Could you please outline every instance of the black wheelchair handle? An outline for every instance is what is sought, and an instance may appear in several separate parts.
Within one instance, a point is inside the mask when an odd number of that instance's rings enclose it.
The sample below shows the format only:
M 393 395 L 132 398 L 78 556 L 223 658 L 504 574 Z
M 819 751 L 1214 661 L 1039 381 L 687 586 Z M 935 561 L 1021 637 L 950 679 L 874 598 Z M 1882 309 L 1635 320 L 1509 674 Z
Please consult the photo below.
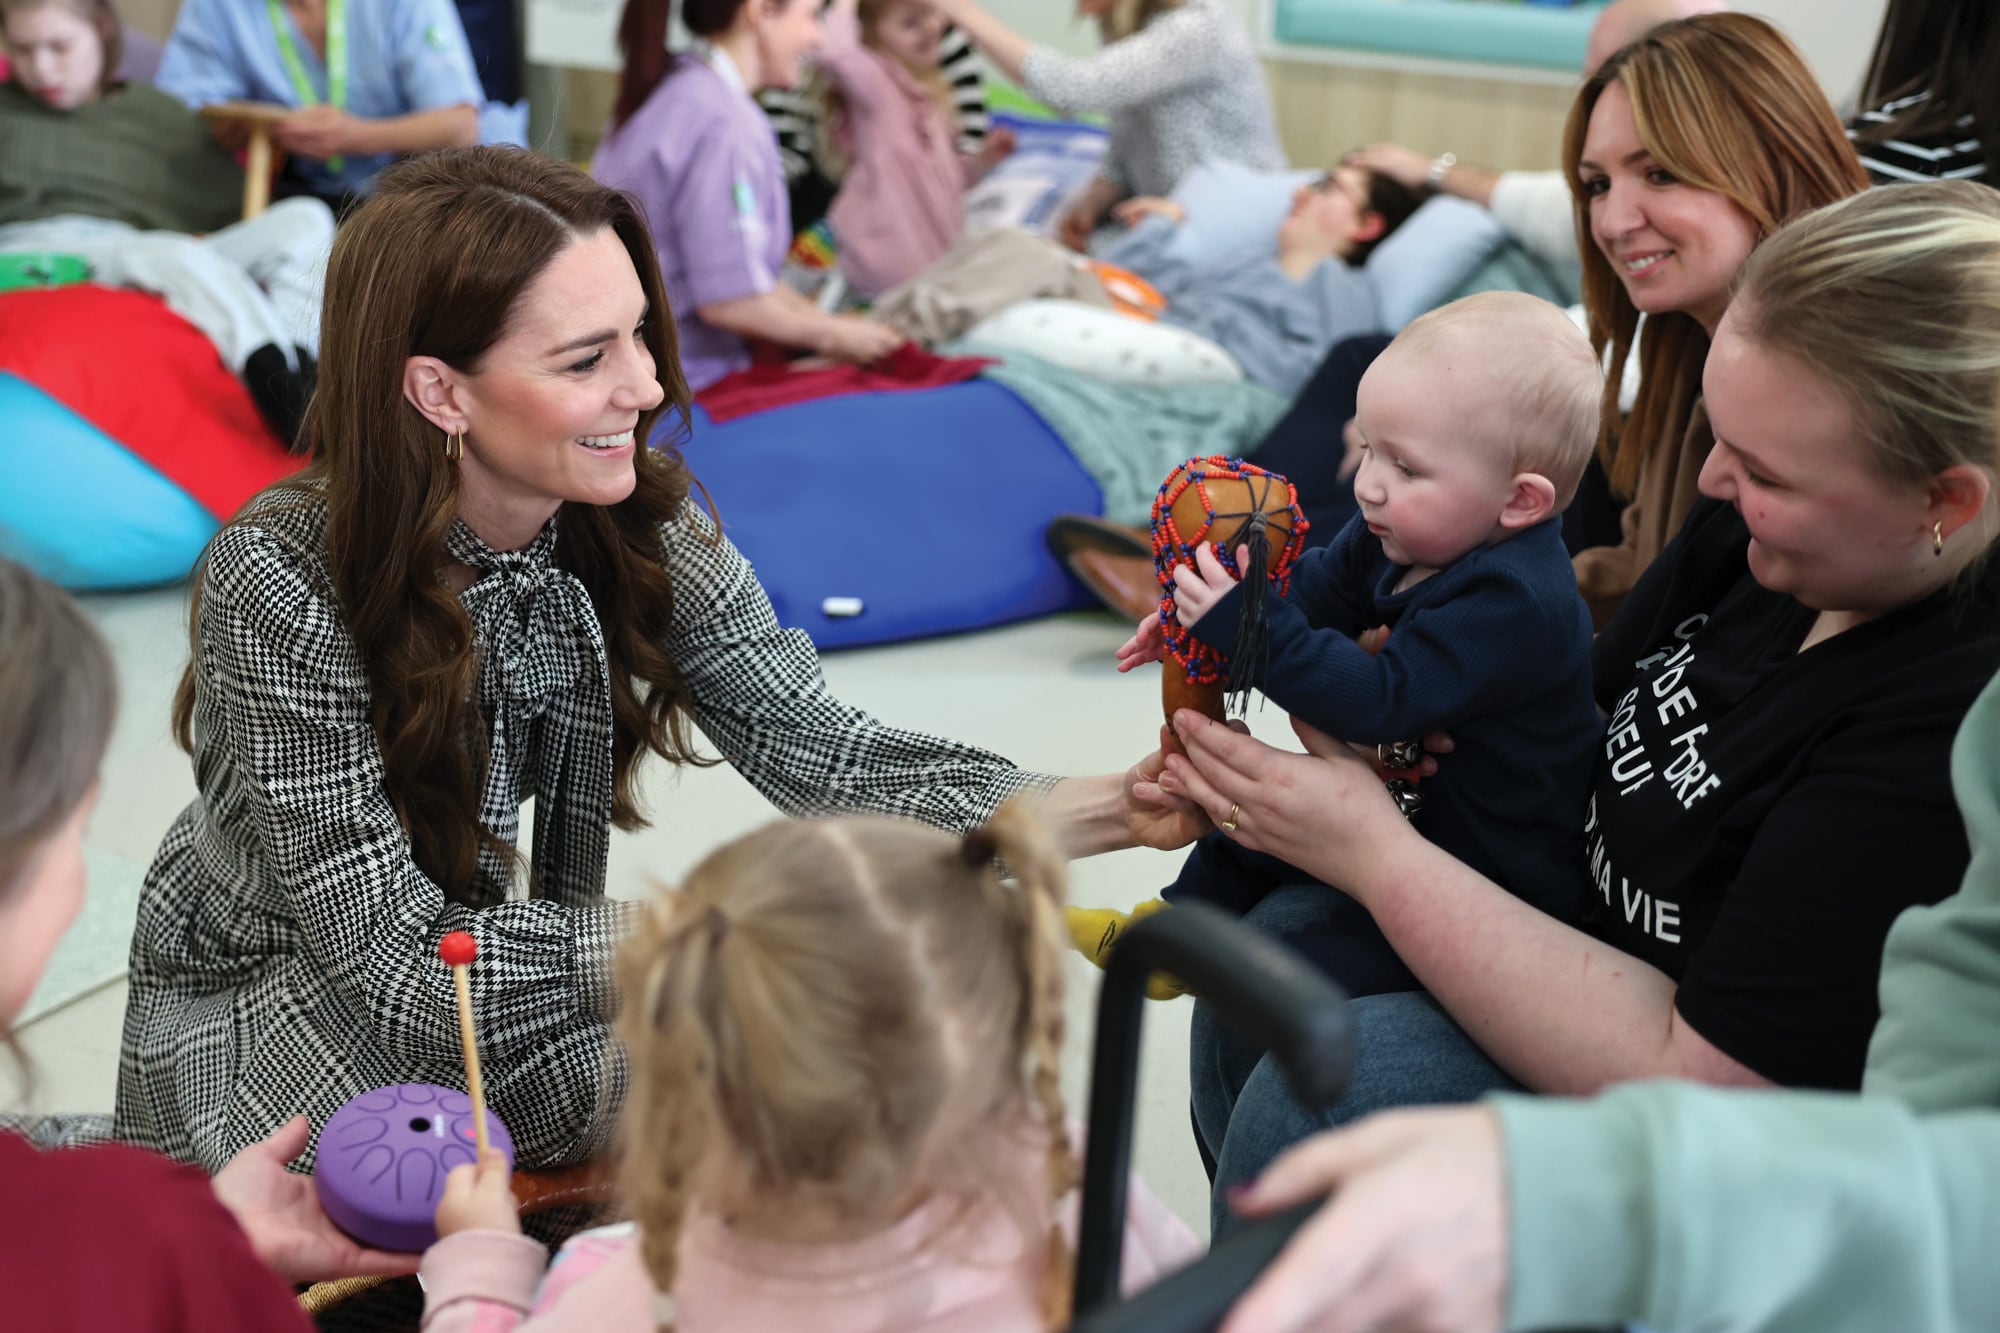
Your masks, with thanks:
M 1119 1304 L 1082 1317 L 1070 1326 L 1068 1333 L 1212 1333 L 1236 1301 L 1266 1269 L 1323 1201 L 1318 1199 L 1239 1226 L 1212 1248 L 1204 1258 L 1170 1275 Z
M 1216 1005 L 1227 1022 L 1277 1060 L 1299 1102 L 1311 1110 L 1331 1105 L 1345 1090 L 1354 1041 L 1343 991 L 1284 944 L 1209 905 L 1191 901 L 1152 915 L 1132 925 L 1112 949 L 1100 993 L 1089 1107 L 1090 1140 L 1086 1148 L 1074 1305 L 1080 1320 L 1117 1299 L 1133 1137 L 1133 1116 L 1145 983 L 1153 971 L 1170 972 L 1195 994 Z

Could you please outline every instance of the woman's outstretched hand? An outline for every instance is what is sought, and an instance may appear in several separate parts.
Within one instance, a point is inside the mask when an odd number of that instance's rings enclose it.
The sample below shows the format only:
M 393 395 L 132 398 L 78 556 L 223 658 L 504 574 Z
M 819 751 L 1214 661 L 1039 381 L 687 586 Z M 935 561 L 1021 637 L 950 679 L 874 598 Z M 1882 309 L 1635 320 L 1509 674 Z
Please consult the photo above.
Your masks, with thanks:
M 305 1150 L 310 1136 L 310 1124 L 304 1115 L 294 1117 L 268 1138 L 245 1147 L 221 1168 L 212 1179 L 213 1192 L 235 1218 L 263 1263 L 288 1281 L 302 1283 L 366 1276 L 397 1276 L 417 1272 L 418 1256 L 364 1249 L 335 1226 L 322 1209 L 312 1176 L 287 1171 L 286 1164 Z
M 1425 1333 L 1495 1333 L 1504 1323 L 1509 1258 L 1502 1141 L 1496 1116 L 1482 1106 L 1395 1112 L 1370 1118 L 1347 1130 L 1315 1135 L 1278 1158 L 1261 1178 L 1230 1199 L 1233 1207 L 1247 1216 L 1261 1216 L 1322 1195 L 1331 1195 L 1236 1305 L 1220 1333 L 1356 1333 L 1401 1330 Z
M 1209 831 L 1210 821 L 1200 806 L 1184 795 L 1163 790 L 1161 781 L 1173 735 L 1164 724 L 1160 734 L 1161 747 L 1128 770 L 1125 779 L 1125 812 L 1131 843 L 1168 851 L 1182 847 Z
M 1345 744 L 1295 719 L 1291 725 L 1307 748 L 1305 755 L 1281 750 L 1190 710 L 1181 710 L 1172 721 L 1187 754 L 1170 756 L 1159 784 L 1167 795 L 1193 801 L 1216 826 L 1234 822 L 1231 836 L 1246 847 L 1275 855 L 1324 881 L 1356 893 L 1373 881 L 1373 859 L 1417 836 L 1401 816 L 1374 769 Z

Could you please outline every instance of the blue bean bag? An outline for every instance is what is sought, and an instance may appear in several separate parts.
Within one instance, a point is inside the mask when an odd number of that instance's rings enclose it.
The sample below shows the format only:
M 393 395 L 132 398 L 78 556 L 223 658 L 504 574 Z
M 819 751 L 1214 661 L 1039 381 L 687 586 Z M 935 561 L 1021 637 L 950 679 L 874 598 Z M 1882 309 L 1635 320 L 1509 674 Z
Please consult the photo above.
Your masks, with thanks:
M 71 589 L 108 589 L 164 583 L 183 577 L 218 526 L 217 520 L 178 485 L 69 408 L 20 377 L 0 371 L 0 502 L 0 550 Z
M 685 457 L 714 499 L 728 536 L 753 563 L 784 626 L 804 628 L 821 648 L 858 646 L 978 629 L 1088 604 L 1088 599 L 1043 545 L 1049 519 L 1061 512 L 1102 512 L 1100 490 L 1049 427 L 1018 398 L 997 384 L 976 380 L 943 388 L 840 396 L 787 406 L 715 424 L 697 406 Z

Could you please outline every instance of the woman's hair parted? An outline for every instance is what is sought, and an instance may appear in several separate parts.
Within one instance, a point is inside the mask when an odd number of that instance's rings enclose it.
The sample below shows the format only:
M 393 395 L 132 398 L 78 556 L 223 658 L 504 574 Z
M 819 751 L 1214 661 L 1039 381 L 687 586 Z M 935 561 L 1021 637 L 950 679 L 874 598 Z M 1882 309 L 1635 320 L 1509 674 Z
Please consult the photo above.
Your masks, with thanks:
M 404 368 L 410 356 L 431 356 L 469 374 L 505 332 L 522 293 L 575 240 L 609 229 L 624 243 L 650 305 L 644 336 L 666 395 L 661 406 L 639 416 L 635 437 L 645 440 L 664 411 L 686 418 L 690 396 L 678 368 L 674 327 L 651 238 L 633 202 L 570 165 L 518 149 L 479 146 L 421 155 L 391 166 L 336 236 L 327 273 L 318 384 L 303 430 L 315 457 L 306 475 L 272 488 L 279 497 L 317 485 L 325 492 L 327 562 L 341 614 L 367 672 L 386 785 L 419 866 L 452 900 L 480 906 L 496 886 L 478 884 L 482 848 L 505 861 L 513 855 L 481 823 L 486 754 L 474 685 L 479 664 L 470 618 L 438 574 L 450 563 L 444 541 L 456 518 L 460 481 L 440 433 L 403 395 Z M 588 591 L 603 633 L 613 718 L 613 822 L 623 829 L 643 824 L 635 791 L 637 762 L 648 748 L 675 762 L 697 762 L 681 670 L 665 650 L 675 601 L 660 534 L 687 501 L 692 480 L 676 447 L 660 442 L 636 452 L 632 495 L 612 506 L 566 505 L 561 515 L 555 558 Z M 197 570 L 193 615 L 196 651 L 173 705 L 176 737 L 192 749 L 202 574 Z
M 704 1170 L 723 1160 L 759 1201 L 819 1204 L 860 1227 L 889 1225 L 917 1187 L 967 1200 L 998 1195 L 1018 1218 L 1030 1243 L 1048 1244 L 1048 1312 L 1060 1325 L 1069 1301 L 1069 1259 L 1049 1208 L 1075 1181 L 1057 1079 L 1064 1024 L 1062 965 L 1066 867 L 1047 833 L 1018 797 L 964 838 L 875 816 L 774 824 L 729 844 L 702 861 L 679 891 L 661 894 L 618 956 L 619 1035 L 630 1056 L 630 1087 L 622 1130 L 623 1181 L 657 1289 L 672 1291 L 679 1235 Z M 995 1143 L 1024 1127 L 1047 1136 L 1047 1175 L 1040 1183 L 994 1178 Z
M 1564 133 L 1563 165 L 1570 180 L 1592 342 L 1608 365 L 1598 448 L 1614 491 L 1630 496 L 1647 454 L 1684 434 L 1699 392 L 1710 335 L 1693 315 L 1677 311 L 1648 316 L 1641 339 L 1642 378 L 1630 416 L 1620 427 L 1618 405 L 1626 359 L 1639 325 L 1639 313 L 1592 233 L 1589 198 L 1580 187 L 1578 171 L 1592 114 L 1605 88 L 1620 82 L 1630 99 L 1637 135 L 1658 165 L 1685 186 L 1726 196 L 1752 220 L 1760 240 L 1794 217 L 1867 188 L 1868 180 L 1834 110 L 1800 53 L 1775 27 L 1753 16 L 1726 12 L 1706 14 L 1662 25 L 1615 54 L 1588 78 L 1571 109 Z
M 122 58 L 122 24 L 109 0 L 0 0 L 0 24 L 10 15 L 48 8 L 63 10 L 92 25 L 96 31 L 102 50 L 102 70 L 99 83 L 99 92 L 109 91 L 117 81 L 116 72 Z
M 1971 180 L 1904 185 L 1874 190 L 1804 216 L 1781 229 L 1746 263 L 1731 310 L 1741 332 L 1755 344 L 1793 359 L 1848 398 L 1882 474 L 1897 482 L 1921 484 L 1954 465 L 2000 470 L 2000 192 Z

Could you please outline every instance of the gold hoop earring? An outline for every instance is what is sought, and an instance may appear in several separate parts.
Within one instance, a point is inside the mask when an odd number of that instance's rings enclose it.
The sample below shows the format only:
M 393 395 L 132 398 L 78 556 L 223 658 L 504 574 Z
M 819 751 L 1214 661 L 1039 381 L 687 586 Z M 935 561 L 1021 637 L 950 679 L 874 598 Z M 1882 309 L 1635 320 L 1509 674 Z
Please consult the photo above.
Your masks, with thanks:
M 445 458 L 449 462 L 456 462 L 461 461 L 464 455 L 464 445 L 465 431 L 461 428 L 447 433 L 444 449 Z
M 1933 541 L 1934 555 L 1941 557 L 1944 546 L 1944 540 L 1941 528 L 1941 520 L 1934 523 L 1933 532 Z

